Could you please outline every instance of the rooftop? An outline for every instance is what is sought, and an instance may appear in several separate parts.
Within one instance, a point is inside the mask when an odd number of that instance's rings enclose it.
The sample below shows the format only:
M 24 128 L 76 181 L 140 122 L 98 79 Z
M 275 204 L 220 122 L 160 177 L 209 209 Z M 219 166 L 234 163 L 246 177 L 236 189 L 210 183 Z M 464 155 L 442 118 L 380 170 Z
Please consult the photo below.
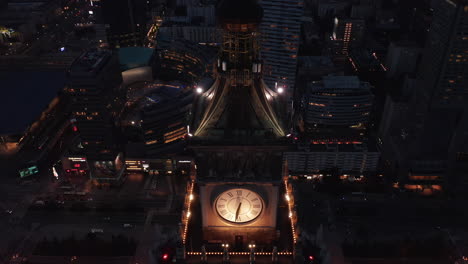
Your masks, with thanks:
M 145 66 L 148 66 L 154 53 L 154 49 L 141 47 L 127 47 L 125 48 L 120 48 L 118 51 L 118 55 L 121 68 L 122 71 L 128 70 L 134 68 Z
M 93 49 L 87 51 L 80 56 L 71 66 L 70 70 L 73 72 L 92 72 L 94 73 L 104 65 L 111 56 L 112 54 L 111 52 L 106 50 Z
M 298 59 L 298 65 L 301 67 L 320 67 L 327 66 L 331 67 L 334 66 L 334 65 L 330 57 L 326 56 L 299 56 Z
M 323 78 L 323 83 L 324 87 L 329 88 L 359 88 L 360 86 L 360 81 L 358 77 L 356 76 L 327 76 Z

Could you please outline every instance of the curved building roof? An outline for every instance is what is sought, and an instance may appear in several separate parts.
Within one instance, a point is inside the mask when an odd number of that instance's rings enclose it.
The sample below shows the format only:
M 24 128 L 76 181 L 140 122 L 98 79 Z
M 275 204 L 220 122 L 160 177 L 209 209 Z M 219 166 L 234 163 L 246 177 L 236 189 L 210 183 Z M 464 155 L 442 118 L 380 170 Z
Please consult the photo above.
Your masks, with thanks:
M 119 61 L 121 66 L 121 70 L 124 71 L 131 69 L 149 65 L 154 53 L 154 49 L 141 47 L 125 47 L 118 50 Z

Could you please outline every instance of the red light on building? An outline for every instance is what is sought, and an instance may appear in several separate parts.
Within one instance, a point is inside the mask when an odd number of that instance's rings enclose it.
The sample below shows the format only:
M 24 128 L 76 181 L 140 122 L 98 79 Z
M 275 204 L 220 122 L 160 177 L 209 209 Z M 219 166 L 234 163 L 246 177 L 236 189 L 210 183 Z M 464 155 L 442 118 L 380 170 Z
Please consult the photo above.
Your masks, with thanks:
M 66 172 L 69 173 L 70 171 L 70 169 L 67 169 Z
M 163 254 L 162 258 L 163 260 L 167 260 L 169 256 L 166 252 L 165 254 Z
M 311 261 L 314 260 L 314 257 L 310 255 L 309 257 L 309 261 L 310 259 Z
M 73 126 L 73 131 L 76 132 L 78 131 L 78 128 L 75 126 Z
M 81 164 L 74 164 L 75 169 L 76 168 L 80 168 L 81 166 Z

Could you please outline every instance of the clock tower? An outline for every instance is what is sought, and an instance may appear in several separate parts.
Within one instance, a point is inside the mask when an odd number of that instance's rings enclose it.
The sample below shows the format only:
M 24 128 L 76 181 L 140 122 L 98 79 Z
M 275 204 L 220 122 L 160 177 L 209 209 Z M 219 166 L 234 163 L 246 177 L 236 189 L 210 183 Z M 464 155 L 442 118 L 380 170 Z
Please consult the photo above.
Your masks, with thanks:
M 262 78 L 262 62 L 259 56 L 258 35 L 257 29 L 263 15 L 263 10 L 255 0 L 222 0 L 217 9 L 218 20 L 223 32 L 223 39 L 216 64 L 215 81 L 211 87 L 202 87 L 205 91 L 197 97 L 192 112 L 193 120 L 190 126 L 193 130 L 193 135 L 190 140 L 190 148 L 194 151 L 196 168 L 196 189 L 200 211 L 202 240 L 207 244 L 222 243 L 232 245 L 239 251 L 247 251 L 249 243 L 254 242 L 260 246 L 271 247 L 278 239 L 278 207 L 284 170 L 282 153 L 286 148 L 284 142 L 285 134 L 281 119 L 280 95 L 266 86 Z

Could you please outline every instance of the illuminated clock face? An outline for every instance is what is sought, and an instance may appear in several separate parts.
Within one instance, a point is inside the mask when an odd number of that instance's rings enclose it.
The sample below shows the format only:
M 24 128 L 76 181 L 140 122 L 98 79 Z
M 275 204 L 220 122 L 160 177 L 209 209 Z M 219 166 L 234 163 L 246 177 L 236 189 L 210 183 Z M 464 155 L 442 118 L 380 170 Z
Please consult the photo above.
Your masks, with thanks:
M 219 215 L 224 219 L 231 222 L 236 223 L 245 223 L 253 220 L 259 216 L 262 211 L 263 207 L 263 203 L 262 199 L 259 194 L 250 190 L 246 189 L 238 188 L 230 189 L 220 194 L 217 198 L 215 202 L 215 208 Z

